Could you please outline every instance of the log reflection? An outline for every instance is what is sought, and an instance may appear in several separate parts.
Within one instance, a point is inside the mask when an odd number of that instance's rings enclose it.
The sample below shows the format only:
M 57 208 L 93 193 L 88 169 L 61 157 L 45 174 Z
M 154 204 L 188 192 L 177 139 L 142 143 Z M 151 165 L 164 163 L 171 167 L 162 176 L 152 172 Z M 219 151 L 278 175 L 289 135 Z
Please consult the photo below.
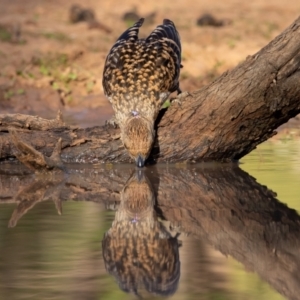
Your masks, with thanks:
M 255 272 L 281 294 L 290 299 L 298 299 L 300 291 L 300 218 L 295 210 L 289 208 L 276 199 L 276 195 L 266 187 L 257 183 L 255 179 L 235 165 L 212 166 L 202 165 L 183 168 L 157 166 L 147 168 L 148 175 L 135 173 L 130 167 L 71 170 L 67 177 L 59 180 L 47 177 L 42 185 L 41 178 L 23 176 L 21 181 L 16 175 L 12 185 L 11 176 L 0 175 L 1 194 L 0 203 L 15 202 L 19 205 L 10 224 L 12 227 L 33 205 L 46 199 L 53 200 L 60 211 L 61 202 L 69 200 L 91 201 L 101 203 L 110 208 L 118 208 L 112 227 L 104 237 L 103 246 L 103 254 L 107 268 L 118 280 L 122 289 L 138 293 L 134 273 L 138 265 L 142 267 L 139 278 L 146 278 L 143 283 L 150 290 L 167 294 L 175 291 L 179 274 L 179 265 L 175 262 L 178 257 L 178 243 L 157 220 L 157 215 L 169 221 L 172 227 L 179 231 L 187 233 L 219 250 L 223 254 L 231 256 L 244 265 L 246 269 Z M 160 277 L 155 268 L 161 264 L 163 272 Z M 137 248 L 145 256 L 136 260 L 139 254 L 135 253 Z M 158 281 L 151 281 L 152 276 Z M 32 184 L 32 188 L 25 188 Z M 164 261 L 169 262 L 165 266 Z M 130 274 L 131 278 L 125 275 Z

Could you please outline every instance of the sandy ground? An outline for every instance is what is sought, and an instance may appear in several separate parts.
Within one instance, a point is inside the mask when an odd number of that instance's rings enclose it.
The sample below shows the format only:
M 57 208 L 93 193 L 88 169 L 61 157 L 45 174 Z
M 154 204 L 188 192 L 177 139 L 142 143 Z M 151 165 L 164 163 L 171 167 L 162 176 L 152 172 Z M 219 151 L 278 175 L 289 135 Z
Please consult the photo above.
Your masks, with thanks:
M 154 12 L 155 16 L 153 22 L 142 27 L 140 36 L 145 36 L 161 22 L 164 17 L 174 21 L 181 36 L 183 51 L 182 57 L 184 67 L 181 73 L 181 85 L 184 90 L 195 90 L 208 83 L 223 72 L 234 67 L 248 56 L 258 51 L 294 21 L 298 17 L 300 9 L 300 1 L 258 0 L 247 1 L 235 0 L 220 1 L 162 0 L 158 2 L 130 0 L 125 1 L 107 0 L 98 1 L 86 0 L 82 6 L 93 10 L 98 21 L 105 26 L 110 32 L 101 28 L 90 28 L 87 22 L 72 24 L 69 20 L 69 8 L 77 2 L 66 0 L 0 0 L 0 113 L 15 112 L 39 115 L 45 117 L 54 117 L 60 108 L 67 122 L 84 126 L 100 125 L 113 114 L 111 108 L 103 93 L 103 89 L 101 84 L 103 67 L 106 55 L 116 39 L 128 26 L 129 22 L 122 19 L 126 12 L 135 10 L 141 16 L 146 16 Z M 219 27 L 208 26 L 204 27 L 197 26 L 196 21 L 203 13 L 210 13 L 217 19 L 225 21 L 226 25 Z

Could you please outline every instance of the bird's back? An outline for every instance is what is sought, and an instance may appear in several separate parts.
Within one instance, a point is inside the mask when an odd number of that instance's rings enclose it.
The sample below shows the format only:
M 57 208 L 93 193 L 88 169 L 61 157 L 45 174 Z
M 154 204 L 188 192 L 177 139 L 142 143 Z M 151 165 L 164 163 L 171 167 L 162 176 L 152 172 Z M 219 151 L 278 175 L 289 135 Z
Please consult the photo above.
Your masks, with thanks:
M 162 104 L 172 91 L 180 91 L 178 82 L 181 64 L 181 47 L 179 35 L 172 21 L 166 19 L 145 39 L 138 39 L 139 28 L 142 26 L 144 19 L 141 19 L 122 34 L 111 49 L 106 60 L 103 76 L 103 82 L 104 92 L 111 102 L 116 113 L 121 114 L 126 114 L 135 111 L 150 117 L 155 117 L 160 109 Z

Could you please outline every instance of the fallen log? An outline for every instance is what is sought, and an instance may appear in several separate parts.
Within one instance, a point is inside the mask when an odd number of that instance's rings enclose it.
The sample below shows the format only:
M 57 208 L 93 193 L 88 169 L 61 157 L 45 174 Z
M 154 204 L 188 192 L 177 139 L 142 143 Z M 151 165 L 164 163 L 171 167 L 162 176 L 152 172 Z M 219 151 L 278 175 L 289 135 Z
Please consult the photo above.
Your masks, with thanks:
M 228 161 L 237 160 L 249 153 L 258 145 L 274 135 L 278 127 L 300 112 L 300 42 L 300 16 L 294 23 L 257 53 L 246 58 L 246 60 L 230 71 L 226 72 L 209 85 L 192 93 L 182 101 L 182 105 L 172 104 L 170 108 L 162 112 L 157 123 L 157 139 L 150 158 L 158 162 L 162 161 L 166 162 L 187 161 L 191 162 L 204 161 Z M 59 139 L 62 138 L 62 145 L 61 158 L 63 162 L 92 163 L 115 162 L 126 162 L 131 161 L 122 145 L 119 136 L 119 130 L 111 127 L 97 127 L 85 129 L 73 128 L 64 125 L 58 117 L 57 123 L 38 119 L 30 121 L 30 116 L 14 115 L 0 115 L 0 159 L 7 159 L 16 156 L 16 143 L 11 140 L 10 132 L 13 128 L 21 142 L 29 145 L 46 156 L 50 156 Z M 46 125 L 40 126 L 35 123 L 40 121 Z

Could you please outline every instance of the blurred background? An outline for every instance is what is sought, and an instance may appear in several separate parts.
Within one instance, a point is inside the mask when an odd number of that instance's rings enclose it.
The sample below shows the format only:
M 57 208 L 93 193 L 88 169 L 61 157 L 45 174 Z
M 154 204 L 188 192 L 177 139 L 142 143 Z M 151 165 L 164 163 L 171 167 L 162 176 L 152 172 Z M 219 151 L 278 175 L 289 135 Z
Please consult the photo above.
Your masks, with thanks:
M 126 1 L 106 0 L 101 1 L 87 0 L 82 3 L 66 0 L 0 0 L 0 112 L 19 112 L 39 115 L 45 117 L 54 117 L 58 109 L 62 109 L 67 122 L 84 126 L 101 125 L 113 113 L 103 93 L 101 82 L 104 62 L 110 48 L 121 33 L 134 23 L 138 17 L 145 17 L 146 21 L 140 32 L 140 36 L 144 37 L 166 18 L 173 20 L 181 36 L 183 50 L 182 57 L 184 67 L 181 72 L 181 85 L 184 90 L 192 91 L 208 83 L 225 71 L 234 67 L 249 55 L 253 55 L 295 20 L 300 10 L 300 1 L 259 0 L 247 1 L 236 0 L 220 1 L 164 0 L 155 2 L 131 0 Z

